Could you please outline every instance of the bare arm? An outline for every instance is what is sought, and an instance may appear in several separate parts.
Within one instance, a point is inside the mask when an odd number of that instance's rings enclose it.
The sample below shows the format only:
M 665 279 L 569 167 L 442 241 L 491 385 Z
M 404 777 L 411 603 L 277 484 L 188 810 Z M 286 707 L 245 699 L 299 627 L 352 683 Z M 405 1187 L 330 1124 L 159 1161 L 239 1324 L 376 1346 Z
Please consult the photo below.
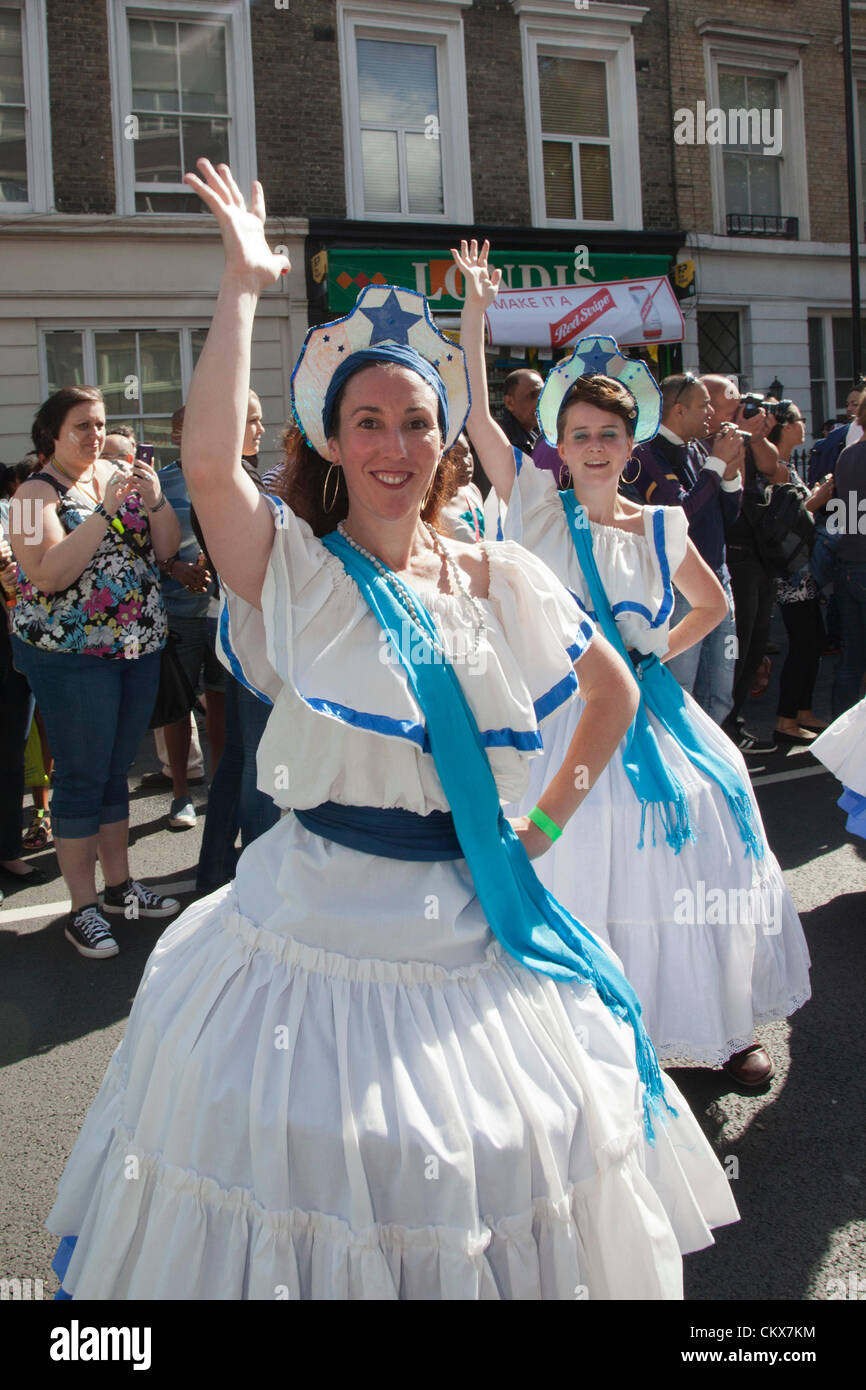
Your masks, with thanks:
M 466 426 L 471 441 L 479 456 L 483 469 L 501 501 L 508 502 L 516 471 L 512 445 L 490 412 L 484 346 L 484 311 L 496 297 L 501 277 L 500 270 L 488 271 L 487 258 L 490 244 L 485 240 L 480 252 L 474 239 L 469 248 L 463 240 L 460 253 L 452 248 L 452 256 L 463 273 L 465 284 L 465 296 L 461 319 L 461 345 L 465 352 L 470 385 L 471 407 Z
M 65 532 L 57 514 L 57 494 L 46 483 L 26 481 L 18 490 L 10 510 L 10 543 L 17 560 L 30 583 L 43 593 L 53 593 L 67 588 L 80 577 L 94 556 L 110 523 L 98 513 L 90 515 L 70 532 Z M 125 475 L 116 483 L 110 483 L 105 487 L 104 506 L 109 515 L 115 515 L 122 499 L 133 486 L 133 480 Z M 31 530 L 24 527 L 35 515 L 36 524 Z
M 545 789 L 538 802 L 538 807 L 560 827 L 564 827 L 586 796 L 613 755 L 635 716 L 640 701 L 636 680 L 623 660 L 597 630 L 592 641 L 576 664 L 580 685 L 580 693 L 585 705 L 562 766 Z M 551 846 L 550 837 L 526 817 L 520 817 L 511 822 L 531 859 L 537 857 Z
M 252 328 L 259 293 L 289 268 L 286 257 L 271 254 L 264 237 L 265 206 L 261 185 L 255 182 L 249 212 L 227 165 L 214 167 L 202 158 L 197 162 L 206 182 L 191 173 L 184 178 L 217 217 L 223 239 L 226 261 L 215 314 L 193 378 L 186 406 L 182 439 L 182 467 L 191 500 L 201 525 L 214 566 L 229 588 L 254 606 L 261 607 L 261 592 L 275 531 L 270 507 L 241 467 L 241 453 L 248 401 Z
M 724 619 L 728 611 L 726 594 L 713 572 L 700 556 L 693 543 L 689 539 L 685 558 L 673 576 L 676 587 L 685 597 L 692 606 L 692 610 L 670 631 L 668 651 L 662 660 L 666 662 L 700 641 Z

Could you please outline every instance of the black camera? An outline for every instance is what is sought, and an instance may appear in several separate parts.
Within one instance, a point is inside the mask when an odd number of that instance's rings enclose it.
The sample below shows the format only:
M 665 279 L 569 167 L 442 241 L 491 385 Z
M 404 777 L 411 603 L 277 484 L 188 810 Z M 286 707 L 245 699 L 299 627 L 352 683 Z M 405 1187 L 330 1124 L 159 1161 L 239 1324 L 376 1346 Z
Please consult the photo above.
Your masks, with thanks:
M 749 392 L 742 396 L 740 403 L 742 419 L 750 419 L 756 416 L 762 411 L 766 411 L 768 407 L 762 395 L 756 392 Z

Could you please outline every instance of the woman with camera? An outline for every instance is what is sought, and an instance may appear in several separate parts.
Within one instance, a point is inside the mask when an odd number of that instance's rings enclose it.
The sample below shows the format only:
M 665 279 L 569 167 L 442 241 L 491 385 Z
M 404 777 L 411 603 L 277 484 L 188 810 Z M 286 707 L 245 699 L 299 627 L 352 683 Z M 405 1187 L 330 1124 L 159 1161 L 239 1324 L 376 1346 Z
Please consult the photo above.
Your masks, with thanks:
M 101 960 L 118 952 L 107 917 L 166 917 L 180 906 L 130 878 L 127 858 L 129 815 L 127 774 L 154 706 L 167 623 L 160 595 L 158 561 L 177 552 L 180 524 L 164 498 L 155 469 L 140 459 L 131 465 L 100 460 L 107 425 L 101 392 L 91 387 L 64 387 L 48 398 L 35 417 L 32 434 L 35 449 L 49 461 L 20 487 L 10 517 L 10 540 L 19 568 L 19 597 L 12 616 L 12 645 L 16 668 L 25 675 L 40 707 L 55 760 L 52 818 L 58 861 L 70 893 L 71 909 L 64 935 L 84 957 Z M 98 855 L 106 886 L 100 902 L 97 898 L 95 868 Z
M 788 638 L 788 651 L 781 673 L 775 737 L 783 743 L 808 745 L 813 742 L 826 723 L 818 720 L 811 706 L 825 635 L 819 600 L 819 589 L 808 563 L 793 576 L 779 580 L 776 596 Z M 795 488 L 809 512 L 822 508 L 833 494 L 833 478 L 824 479 L 810 491 L 791 461 L 792 452 L 803 445 L 805 434 L 804 417 L 792 400 L 782 400 L 767 405 L 773 424 L 767 440 L 778 449 L 779 467 L 774 482 L 786 482 Z

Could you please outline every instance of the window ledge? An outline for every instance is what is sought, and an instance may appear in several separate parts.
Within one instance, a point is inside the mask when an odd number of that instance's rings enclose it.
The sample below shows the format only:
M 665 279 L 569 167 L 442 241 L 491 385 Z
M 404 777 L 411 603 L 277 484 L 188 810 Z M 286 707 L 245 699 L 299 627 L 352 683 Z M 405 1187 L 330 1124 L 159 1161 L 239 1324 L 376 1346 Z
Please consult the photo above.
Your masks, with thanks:
M 6 227 L 0 215 L 0 237 L 64 234 L 74 236 L 98 236 L 107 232 L 133 237 L 144 234 L 167 238 L 181 236 L 186 239 L 192 236 L 206 240 L 219 240 L 220 234 L 216 221 L 209 214 L 180 214 L 142 213 L 125 215 L 113 214 L 73 214 L 53 212 L 37 214 L 22 214 Z M 268 218 L 265 225 L 269 240 L 292 236 L 303 237 L 308 234 L 309 221 L 302 218 Z

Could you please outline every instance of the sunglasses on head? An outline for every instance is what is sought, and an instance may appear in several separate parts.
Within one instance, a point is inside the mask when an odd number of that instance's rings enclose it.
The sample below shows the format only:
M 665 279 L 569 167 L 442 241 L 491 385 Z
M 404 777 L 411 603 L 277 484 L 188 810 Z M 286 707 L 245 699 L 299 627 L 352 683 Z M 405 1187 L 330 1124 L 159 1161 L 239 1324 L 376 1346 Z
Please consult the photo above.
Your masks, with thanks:
M 672 405 L 676 405 L 679 401 L 685 390 L 696 384 L 698 379 L 696 375 L 690 372 L 684 374 L 683 379 L 673 400 Z

